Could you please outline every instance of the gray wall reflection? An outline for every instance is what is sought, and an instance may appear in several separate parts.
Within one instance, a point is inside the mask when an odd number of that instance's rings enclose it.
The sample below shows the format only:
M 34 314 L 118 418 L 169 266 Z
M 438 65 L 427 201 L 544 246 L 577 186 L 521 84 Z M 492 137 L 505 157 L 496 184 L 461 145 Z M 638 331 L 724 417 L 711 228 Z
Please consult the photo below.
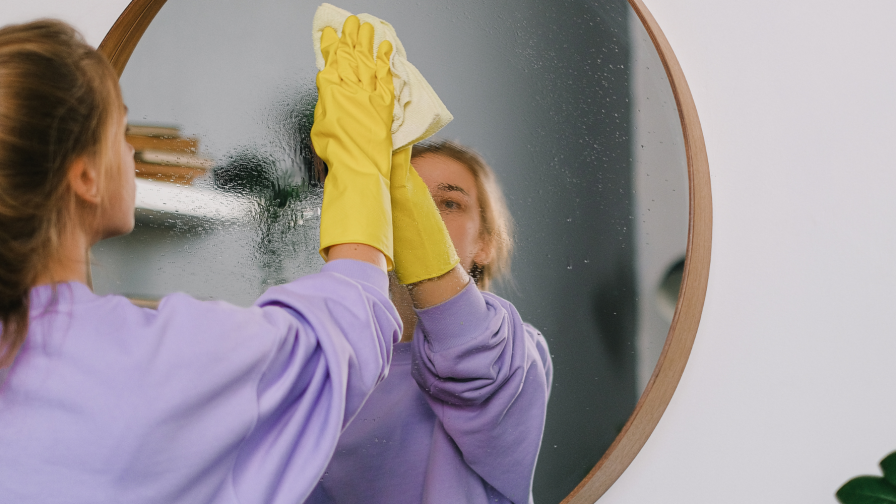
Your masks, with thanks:
M 638 304 L 636 344 L 637 368 L 637 389 L 640 394 L 649 381 L 664 345 L 672 319 L 680 285 L 679 268 L 686 255 L 688 224 L 688 182 L 686 156 L 678 113 L 672 90 L 657 53 L 643 25 L 635 15 L 630 15 L 632 112 L 632 152 L 634 183 L 634 218 Z
M 440 135 L 474 147 L 492 165 L 502 182 L 517 229 L 512 281 L 497 288 L 498 293 L 513 301 L 524 318 L 545 333 L 554 359 L 555 378 L 534 489 L 537 502 L 559 502 L 597 462 L 630 415 L 640 392 L 637 369 L 654 367 L 637 354 L 643 342 L 665 337 L 662 321 L 645 334 L 641 309 L 652 281 L 639 273 L 655 256 L 640 250 L 667 242 L 642 240 L 647 228 L 633 217 L 642 214 L 634 191 L 667 193 L 670 186 L 643 186 L 633 170 L 636 165 L 659 172 L 669 166 L 636 154 L 646 120 L 678 113 L 665 102 L 652 115 L 640 112 L 632 95 L 637 78 L 654 79 L 663 70 L 632 75 L 633 38 L 640 36 L 626 1 L 515 1 L 431 3 L 351 0 L 337 3 L 351 12 L 369 12 L 393 23 L 414 65 L 418 66 L 456 118 Z M 310 91 L 315 73 L 310 40 L 311 18 L 317 3 L 280 0 L 169 0 L 138 45 L 121 81 L 132 121 L 179 124 L 187 135 L 199 135 L 202 152 L 220 162 L 241 148 L 280 153 L 279 120 L 282 111 Z M 93 250 L 96 291 L 155 296 L 178 290 L 248 305 L 272 280 L 305 274 L 318 269 L 315 218 L 294 229 L 290 246 L 279 248 L 276 274 L 267 271 L 258 245 L 261 235 L 252 222 L 155 225 L 145 216 L 133 235 L 102 243 Z M 684 184 L 671 199 L 684 202 L 686 224 L 687 188 Z M 671 243 L 685 243 L 677 228 L 670 228 Z M 651 206 L 650 219 L 665 211 Z M 665 225 L 649 229 L 650 233 L 663 234 Z M 656 134 L 646 142 L 667 141 Z

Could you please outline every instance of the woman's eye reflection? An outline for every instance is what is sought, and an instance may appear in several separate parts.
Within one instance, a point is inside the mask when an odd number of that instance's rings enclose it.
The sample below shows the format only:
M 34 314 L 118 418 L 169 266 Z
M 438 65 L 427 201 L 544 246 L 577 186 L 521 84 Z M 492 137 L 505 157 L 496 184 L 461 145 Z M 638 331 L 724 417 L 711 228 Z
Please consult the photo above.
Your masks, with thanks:
M 459 203 L 455 201 L 448 199 L 440 199 L 442 200 L 436 199 L 437 203 L 441 210 L 446 212 L 451 211 L 462 210 L 463 206 Z

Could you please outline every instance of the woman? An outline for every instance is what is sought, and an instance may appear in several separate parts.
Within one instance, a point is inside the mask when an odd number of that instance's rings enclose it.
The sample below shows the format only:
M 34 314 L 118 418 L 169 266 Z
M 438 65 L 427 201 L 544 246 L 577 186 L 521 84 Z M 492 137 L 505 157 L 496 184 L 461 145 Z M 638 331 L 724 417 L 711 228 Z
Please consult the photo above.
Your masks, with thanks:
M 400 338 L 400 321 L 388 297 L 387 264 L 392 263 L 391 218 L 388 190 L 391 160 L 392 79 L 387 65 L 392 47 L 383 43 L 374 63 L 372 27 L 359 27 L 356 17 L 328 47 L 327 67 L 319 74 L 319 116 L 314 132 L 336 188 L 325 193 L 322 238 L 327 263 L 320 272 L 268 290 L 250 309 L 219 302 L 200 302 L 180 293 L 163 298 L 157 311 L 138 308 L 120 296 L 95 296 L 87 285 L 87 251 L 96 241 L 129 232 L 134 226 L 134 150 L 125 142 L 126 114 L 116 76 L 109 63 L 68 26 L 55 20 L 0 28 L 0 340 L 0 367 L 4 376 L 0 396 L 0 501 L 17 503 L 86 502 L 97 503 L 302 502 L 321 476 L 341 431 L 388 369 L 393 343 Z M 352 114 L 339 114 L 347 96 L 356 100 Z M 379 180 L 382 190 L 378 198 L 368 184 Z
M 511 303 L 485 291 L 491 281 L 505 271 L 511 242 L 509 219 L 500 191 L 488 166 L 472 151 L 450 141 L 414 146 L 412 163 L 436 205 L 460 263 L 443 275 L 404 287 L 393 281 L 390 290 L 404 322 L 403 342 L 396 345 L 389 376 L 375 390 L 340 439 L 334 457 L 308 503 L 386 502 L 390 503 L 531 502 L 532 479 L 541 439 L 552 374 L 551 362 L 544 336 L 523 321 Z M 396 194 L 396 178 L 409 153 L 396 153 L 392 168 L 393 209 L 397 274 L 402 280 L 402 224 L 411 227 L 426 217 L 405 218 L 407 212 Z M 436 249 L 437 233 L 421 233 L 410 247 Z

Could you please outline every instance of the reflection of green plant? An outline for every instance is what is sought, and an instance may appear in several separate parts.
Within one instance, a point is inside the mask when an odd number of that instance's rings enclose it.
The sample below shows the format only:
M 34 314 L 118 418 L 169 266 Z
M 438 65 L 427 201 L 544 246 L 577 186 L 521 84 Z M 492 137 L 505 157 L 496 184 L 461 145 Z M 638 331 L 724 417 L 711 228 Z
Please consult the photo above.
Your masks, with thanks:
M 213 171 L 213 178 L 214 184 L 217 189 L 246 196 L 261 196 L 268 192 L 275 182 L 276 170 L 276 161 L 270 154 L 254 149 L 243 149 L 227 157 L 224 163 L 215 167 Z
M 275 140 L 281 151 L 290 153 L 296 165 L 301 166 L 306 180 L 316 183 L 311 170 L 312 148 L 310 134 L 314 119 L 314 111 L 318 98 L 316 87 L 313 83 L 307 83 L 299 91 L 276 105 L 274 110 L 272 122 L 278 126 L 273 130 Z
M 896 452 L 890 454 L 881 461 L 880 466 L 883 472 L 883 477 L 873 476 L 861 476 L 851 479 L 840 488 L 835 495 L 842 504 L 889 504 L 896 503 Z
M 272 155 L 254 148 L 245 148 L 228 156 L 224 164 L 216 166 L 213 170 L 214 185 L 216 189 L 245 196 L 258 198 L 278 208 L 285 208 L 291 200 L 302 199 L 312 186 L 301 174 L 297 177 L 295 172 L 280 165 Z
M 317 219 L 322 198 L 322 188 L 315 181 L 311 173 L 311 153 L 310 132 L 317 95 L 306 90 L 297 94 L 294 99 L 278 105 L 274 114 L 271 145 L 266 147 L 256 146 L 244 147 L 234 151 L 212 170 L 214 188 L 251 199 L 255 202 L 252 219 L 257 237 L 256 255 L 264 273 L 263 287 L 288 281 L 282 267 L 285 259 L 317 248 L 317 227 L 309 224 Z

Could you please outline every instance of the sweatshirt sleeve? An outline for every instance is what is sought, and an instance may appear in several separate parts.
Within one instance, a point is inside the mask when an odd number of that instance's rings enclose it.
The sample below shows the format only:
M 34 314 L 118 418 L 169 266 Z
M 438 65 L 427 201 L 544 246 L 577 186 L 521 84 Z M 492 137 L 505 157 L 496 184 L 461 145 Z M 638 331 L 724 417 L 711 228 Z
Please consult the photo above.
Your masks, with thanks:
M 308 276 L 291 283 L 269 289 L 256 303 L 268 323 L 277 328 L 284 336 L 273 351 L 258 383 L 258 420 L 241 446 L 233 471 L 233 486 L 239 502 L 270 502 L 295 504 L 309 494 L 321 476 L 334 451 L 339 435 L 364 402 L 371 391 L 385 376 L 390 364 L 393 344 L 401 337 L 401 321 L 388 297 L 387 276 L 375 267 L 358 261 L 338 260 L 324 266 L 320 274 Z
M 530 502 L 532 480 L 543 431 L 552 377 L 552 365 L 545 338 L 530 325 L 524 323 L 512 303 L 489 293 L 483 293 L 471 282 L 462 292 L 442 304 L 418 311 L 419 322 L 412 345 L 414 377 L 446 431 L 463 455 L 464 461 L 489 485 L 513 502 L 521 503 Z

